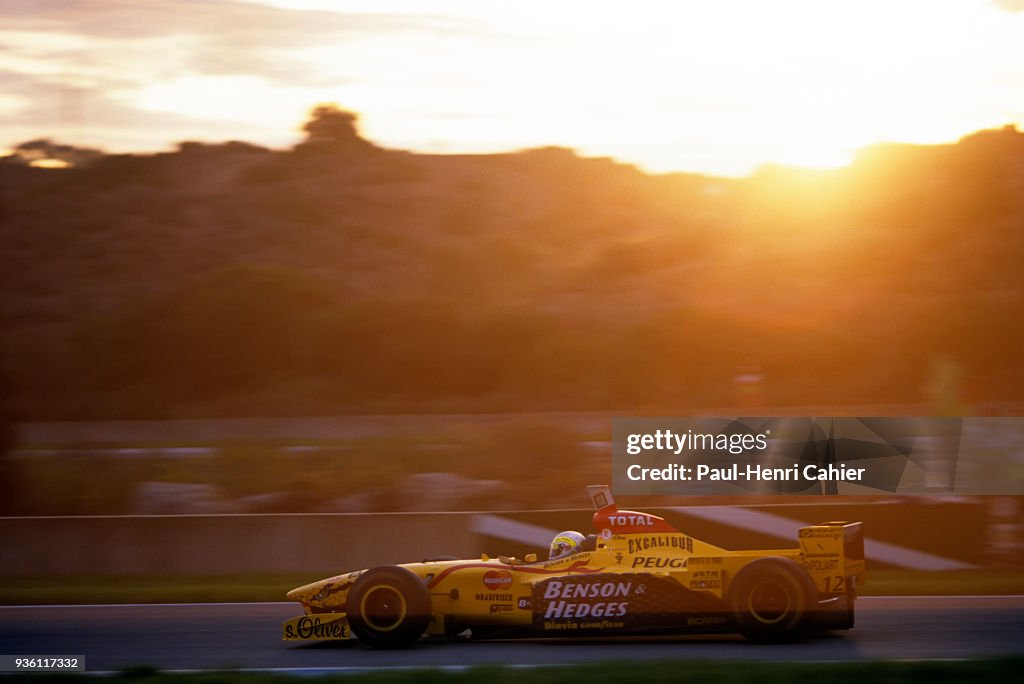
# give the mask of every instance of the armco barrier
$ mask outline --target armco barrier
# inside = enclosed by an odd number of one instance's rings
[[[207,575],[258,572],[306,572],[343,571],[379,564],[407,562],[437,555],[473,555],[477,547],[465,514],[449,513],[400,514],[221,515],[0,518],[0,575]]]
[[[262,572],[337,572],[381,564],[408,562],[439,555],[472,557],[483,551],[493,555],[543,551],[555,530],[575,528],[588,533],[592,510],[534,512],[455,513],[297,514],[0,518],[0,576],[37,575],[205,575]],[[984,565],[991,557],[989,529],[994,521],[983,499],[976,498],[947,503],[923,499],[888,502],[793,505],[701,506],[650,510],[666,517],[683,531],[726,548],[778,548],[796,543],[796,529],[803,524],[839,519],[864,521],[868,558],[879,567],[901,567],[928,570],[950,570]],[[1019,524],[1020,506],[1010,517]]]

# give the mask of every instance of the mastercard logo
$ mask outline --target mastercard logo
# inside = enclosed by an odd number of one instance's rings
[[[496,591],[508,589],[511,585],[513,580],[511,573],[505,570],[489,570],[483,576],[483,583],[487,589]]]

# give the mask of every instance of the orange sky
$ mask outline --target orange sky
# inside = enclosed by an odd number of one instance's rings
[[[609,155],[654,171],[681,170],[740,176],[767,162],[826,167],[845,164],[859,147],[878,141],[944,143],[981,128],[1024,122],[1024,0],[771,0],[716,0],[632,3],[432,0],[266,0],[262,2],[155,0],[92,0],[86,4],[49,0],[11,0],[0,15],[0,147],[39,137],[119,151],[165,149],[178,141],[242,139],[271,146],[293,144],[307,111],[317,102],[334,101],[361,114],[364,133],[380,145],[432,152],[485,152],[546,145],[572,146],[587,155]]]

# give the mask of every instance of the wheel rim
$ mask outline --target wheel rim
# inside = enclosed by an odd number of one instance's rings
[[[793,611],[793,597],[786,587],[775,582],[763,582],[754,586],[749,594],[747,607],[749,612],[755,619],[764,624],[774,624],[782,621]]]
[[[378,632],[392,631],[401,625],[406,615],[407,607],[405,599],[402,593],[391,585],[382,584],[371,587],[365,594],[360,602],[360,613],[367,626]]]

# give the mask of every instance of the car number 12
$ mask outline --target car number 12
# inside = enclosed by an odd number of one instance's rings
[[[832,577],[827,575],[824,580],[824,589],[826,593],[831,592],[840,592],[845,590],[845,577],[839,576]]]

